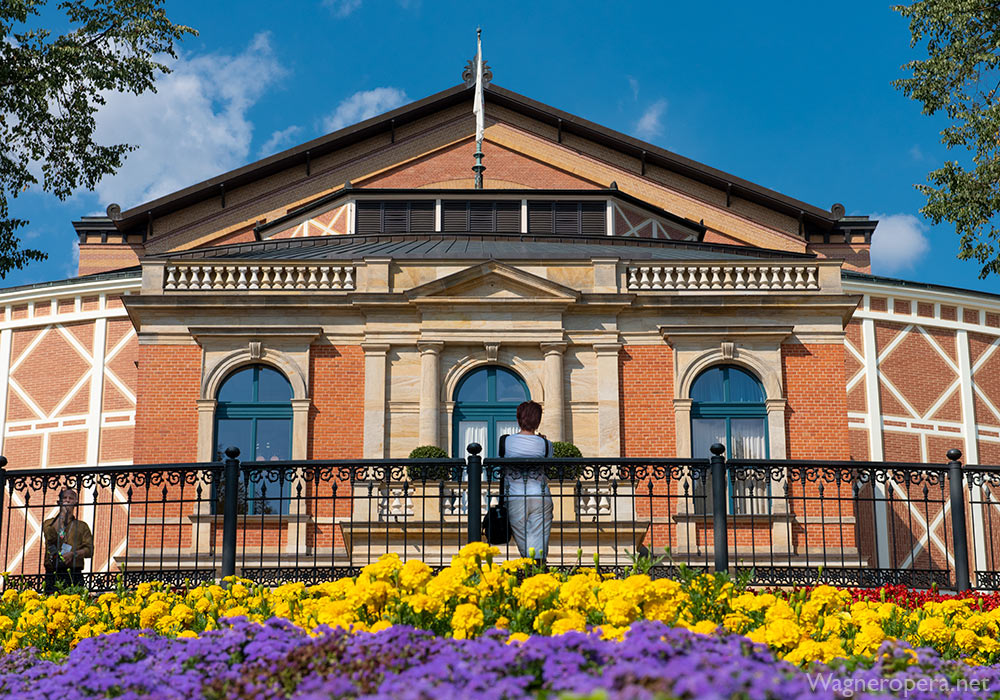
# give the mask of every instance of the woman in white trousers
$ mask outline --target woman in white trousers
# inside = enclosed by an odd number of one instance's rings
[[[548,486],[543,463],[523,468],[508,468],[506,476],[506,500],[510,526],[521,557],[532,557],[539,561],[545,561],[553,516],[553,500]],[[506,437],[503,457],[511,458],[552,457],[552,444],[544,437],[536,433],[542,414],[541,406],[532,400],[518,405],[517,418],[520,432]]]

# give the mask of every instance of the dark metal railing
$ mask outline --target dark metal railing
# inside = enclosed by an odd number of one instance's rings
[[[514,521],[516,535],[500,546],[501,557],[543,556],[550,567],[567,570],[587,565],[622,574],[637,565],[657,576],[675,573],[679,567],[744,574],[759,585],[833,584],[863,586],[902,583],[921,588],[999,588],[1000,580],[1000,467],[961,466],[961,452],[951,450],[948,464],[779,460],[726,460],[721,445],[714,446],[712,459],[482,459],[479,445],[470,445],[468,460],[365,460],[240,462],[233,447],[221,463],[26,470],[0,468],[0,548],[9,584],[46,586],[42,522],[56,515],[59,490],[70,487],[81,496],[77,514],[94,532],[94,550],[82,580],[95,591],[157,579],[180,585],[237,574],[271,585],[293,580],[316,582],[351,575],[389,551],[442,568],[465,543],[482,539],[482,519],[501,499]],[[525,513],[540,513],[541,535],[519,527]]]

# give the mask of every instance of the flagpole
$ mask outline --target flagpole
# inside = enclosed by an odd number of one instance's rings
[[[475,164],[472,169],[475,173],[475,189],[483,189],[483,172],[485,168],[482,162],[483,157],[482,146],[484,119],[483,62],[481,44],[481,28],[477,28],[476,82],[475,86],[474,111],[476,115],[476,141]]]

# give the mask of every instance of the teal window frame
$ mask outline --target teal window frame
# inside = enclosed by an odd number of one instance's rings
[[[466,458],[466,446],[459,444],[460,435],[459,426],[462,421],[482,421],[487,423],[487,444],[483,446],[482,458],[497,458],[496,447],[498,439],[496,424],[499,421],[516,421],[516,411],[519,404],[530,399],[530,393],[526,383],[520,375],[509,368],[498,365],[487,365],[470,370],[459,381],[453,393],[454,401],[452,425],[453,441],[453,455],[457,458]],[[523,391],[525,399],[517,402],[500,402],[496,400],[496,382],[497,372],[504,372],[516,379]],[[465,383],[479,373],[487,372],[487,400],[483,402],[460,402],[458,398]]]
[[[721,370],[723,379],[723,402],[702,402],[692,399],[691,410],[691,420],[700,419],[725,420],[726,452],[727,459],[732,453],[732,419],[759,418],[763,420],[765,454],[763,459],[770,459],[769,444],[770,440],[766,404],[763,400],[759,402],[747,402],[731,401],[730,382],[730,370],[736,370],[751,377],[758,385],[762,397],[766,399],[763,383],[755,376],[743,368],[731,365],[716,365],[705,370],[697,376],[692,384],[692,392],[699,379],[707,373]],[[731,475],[727,479],[728,496],[727,501],[729,514],[735,514],[734,486]],[[766,501],[768,515],[772,510],[771,483],[768,479]],[[710,503],[706,502],[706,508],[710,509]],[[693,421],[690,429],[694,432]]]
[[[251,401],[217,401],[213,429],[213,443],[216,448],[216,460],[221,461],[224,457],[219,442],[219,421],[228,419],[241,420],[248,420],[250,424],[249,444],[254,454],[240,454],[241,463],[256,462],[257,429],[259,420],[285,419],[288,425],[288,444],[291,445],[293,413],[290,399],[294,396],[291,384],[285,376],[276,368],[262,364],[241,367],[233,371],[222,381],[215,396],[220,396],[227,382],[239,373],[252,368]],[[284,402],[259,402],[260,374],[261,369],[271,370],[280,375],[288,385],[289,400]],[[258,498],[256,491],[261,484],[253,481],[246,490],[247,508],[246,515],[261,515]],[[286,481],[280,495],[280,513],[270,513],[275,514],[288,515],[291,482]],[[217,495],[213,493],[213,504],[217,499]],[[241,471],[240,480],[244,479]],[[268,496],[268,501],[273,500]]]

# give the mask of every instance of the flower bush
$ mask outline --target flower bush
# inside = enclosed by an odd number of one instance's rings
[[[996,663],[1000,654],[1000,607],[982,603],[983,597],[941,597],[919,601],[888,588],[872,599],[828,585],[788,592],[756,592],[739,588],[726,577],[689,572],[679,580],[653,579],[643,573],[616,580],[593,569],[565,575],[538,570],[530,559],[497,562],[498,549],[479,542],[463,548],[448,567],[436,573],[422,561],[403,561],[391,554],[364,568],[359,576],[311,586],[293,582],[271,589],[240,579],[176,591],[156,582],[97,596],[71,595],[41,596],[33,591],[6,590],[0,598],[0,643],[6,653],[33,647],[39,655],[58,660],[85,639],[122,630],[146,630],[165,637],[195,637],[227,625],[226,619],[241,618],[258,623],[281,618],[310,634],[322,627],[372,633],[401,625],[426,630],[440,637],[466,640],[495,632],[512,641],[577,632],[593,632],[606,640],[620,640],[637,621],[654,621],[704,634],[737,634],[769,648],[774,656],[801,667],[843,659],[850,663],[870,663],[884,643],[900,640],[914,647],[930,647],[944,660],[960,660],[967,665]]]
[[[511,644],[507,635],[495,628],[473,640],[443,637],[409,627],[398,627],[375,634],[352,634],[343,629],[322,628],[311,635],[285,620],[273,619],[262,626],[241,619],[192,639],[174,639],[132,631],[83,640],[62,664],[42,659],[25,650],[0,658],[0,696],[30,700],[72,700],[96,697],[144,697],[160,700],[200,697],[212,700],[263,698],[315,699],[349,697],[451,700],[472,697],[487,700],[534,698],[726,698],[823,699],[848,696],[873,697],[880,688],[906,690],[907,698],[983,698],[1000,685],[1000,670],[946,660],[932,650],[915,651],[903,643],[884,642],[870,667],[818,666],[809,676],[786,662],[774,660],[767,648],[734,634],[703,635],[653,622],[637,622],[620,643],[574,632],[554,637],[536,636]]]

